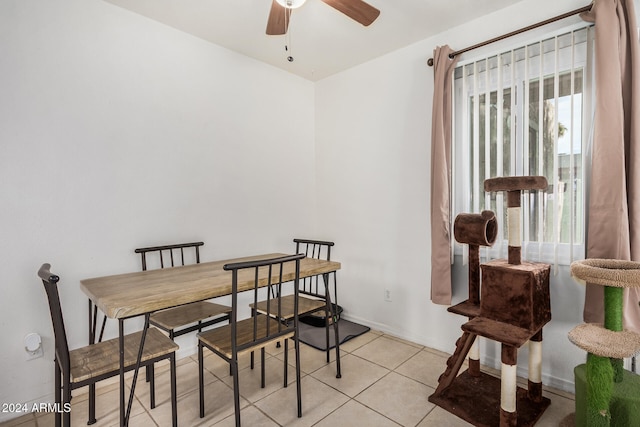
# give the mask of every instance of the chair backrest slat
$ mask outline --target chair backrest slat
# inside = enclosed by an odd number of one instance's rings
[[[200,263],[199,247],[204,245],[204,242],[193,242],[191,243],[184,243],[158,246],[139,248],[135,249],[135,252],[141,254],[142,266],[142,270],[146,271],[148,267],[146,254],[157,253],[161,269],[165,267],[165,256],[167,256],[172,268],[176,265],[176,261],[174,257],[174,251],[180,250],[179,261],[182,266],[186,265],[185,260],[185,249],[194,248],[195,262]]]
[[[331,247],[334,246],[334,242],[328,241],[295,238],[293,240],[296,245],[296,253],[303,253],[310,258],[330,260],[331,252]],[[322,297],[325,295],[324,286],[320,284],[320,275],[304,278],[301,281],[300,292],[310,295]]]
[[[69,374],[70,368],[69,349],[59,296],[58,287],[59,277],[50,272],[50,264],[46,263],[41,266],[37,274],[42,280],[48,299],[49,306],[54,332],[56,358],[61,368],[65,374]]]

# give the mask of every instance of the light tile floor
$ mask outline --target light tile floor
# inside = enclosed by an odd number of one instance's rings
[[[428,401],[428,396],[433,393],[449,355],[372,330],[341,345],[342,379],[335,379],[334,352],[331,364],[326,365],[324,353],[303,344],[301,350],[303,405],[303,417],[297,419],[296,404],[295,369],[289,366],[289,387],[283,389],[283,349],[272,346],[267,351],[267,383],[264,389],[260,388],[259,369],[249,370],[248,356],[243,358],[240,369],[241,412],[242,424],[249,427],[264,426],[408,426],[469,426],[469,424]],[[205,352],[205,417],[201,419],[198,414],[198,371],[196,355],[179,360],[177,369],[178,417],[180,426],[206,426],[225,427],[234,425],[232,388],[228,365],[210,352]],[[140,380],[130,422],[131,426],[169,426],[171,417],[168,365],[156,368],[156,409],[149,409],[148,387]],[[98,421],[95,426],[117,426],[119,417],[118,404],[119,391],[117,378],[100,382],[96,404]],[[574,411],[573,395],[561,391],[545,388],[544,393],[552,402],[536,426],[558,426],[563,419]],[[0,427],[54,426],[53,414],[30,414],[0,424]],[[77,391],[72,400],[72,426],[85,426],[87,418],[86,388]],[[294,362],[292,350],[288,361]]]

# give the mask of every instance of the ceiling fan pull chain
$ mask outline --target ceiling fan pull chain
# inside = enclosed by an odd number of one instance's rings
[[[287,31],[285,34],[285,51],[290,54],[287,57],[287,61],[292,62],[295,60],[291,54],[291,31]],[[289,21],[285,25],[287,29],[290,22],[290,18],[291,14],[289,14],[285,13],[285,22],[288,18]]]

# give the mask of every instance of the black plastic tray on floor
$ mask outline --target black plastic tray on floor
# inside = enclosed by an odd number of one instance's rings
[[[326,351],[327,347],[326,336],[326,332],[325,328],[320,328],[301,323],[299,324],[299,337],[300,341],[319,350]],[[369,331],[369,327],[352,322],[342,318],[337,323],[339,334],[340,345],[349,340]],[[329,348],[331,349],[335,347],[335,336],[333,326],[329,330]]]
[[[316,327],[324,327],[326,324],[326,317],[324,311],[321,310],[316,312],[300,317],[300,322]],[[336,304],[332,304],[333,310],[335,314],[334,321],[338,321],[343,310],[342,306],[336,306]]]

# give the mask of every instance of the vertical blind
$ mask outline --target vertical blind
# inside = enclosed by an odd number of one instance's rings
[[[459,212],[495,211],[499,224],[499,232],[494,246],[481,252],[486,259],[506,257],[506,199],[505,194],[485,192],[483,186],[484,180],[491,177],[534,175],[546,176],[549,186],[547,191],[523,192],[521,224],[523,259],[557,264],[569,264],[572,260],[584,257],[585,219],[584,211],[585,179],[588,163],[588,140],[592,115],[593,80],[593,27],[583,27],[481,59],[462,62],[454,71],[454,152],[452,221]],[[452,245],[457,252],[460,246]]]

